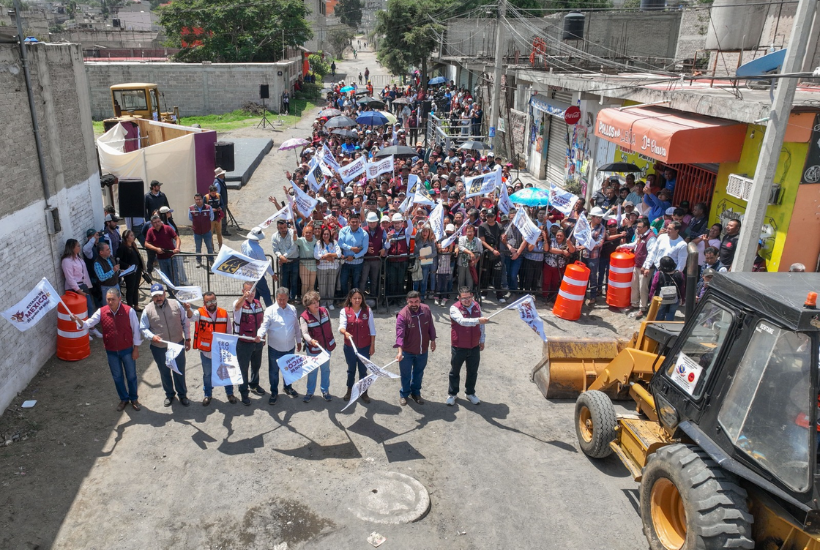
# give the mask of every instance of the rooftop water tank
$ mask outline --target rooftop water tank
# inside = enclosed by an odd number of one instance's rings
[[[758,47],[765,22],[769,4],[762,4],[757,0],[715,0],[711,9],[711,22],[709,22],[705,49],[726,51],[749,50]]]
[[[562,40],[584,40],[585,17],[583,13],[577,12],[571,12],[563,17],[563,31]]]
[[[666,0],[641,0],[640,5],[640,11],[664,10],[666,6]]]

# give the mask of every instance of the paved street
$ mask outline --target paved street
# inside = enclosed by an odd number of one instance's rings
[[[371,548],[366,539],[374,530],[387,538],[381,549],[531,549],[539,548],[632,550],[646,548],[638,513],[637,486],[614,456],[594,463],[578,451],[572,421],[574,401],[546,401],[528,376],[541,355],[541,342],[510,310],[497,316],[487,328],[487,347],[482,356],[477,392],[483,403],[473,407],[460,395],[456,407],[446,407],[450,328],[446,310],[432,305],[440,347],[431,355],[424,381],[425,405],[399,406],[398,380],[379,380],[371,389],[372,404],[357,403],[342,413],[346,369],[340,347],[331,356],[331,403],[315,398],[308,404],[281,395],[276,406],[268,406],[267,397],[253,397],[251,407],[227,403],[223,390],[216,387],[211,407],[202,407],[202,374],[198,353],[187,354],[190,407],[165,407],[157,368],[145,343],[138,364],[142,411],[114,412],[117,400],[100,341],[92,342],[92,357],[74,364],[52,360],[0,418],[0,435],[16,430],[27,437],[0,449],[0,548],[214,548],[268,549],[285,541],[289,548]],[[414,524],[382,525],[360,520],[352,510],[379,473],[398,472],[414,477],[428,489],[431,505],[428,515]],[[308,113],[295,128],[274,134],[276,145],[244,189],[230,192],[232,212],[246,230],[273,213],[267,195],[282,197],[283,170],[293,168],[294,152],[275,150],[286,138],[308,134],[313,119]],[[541,309],[548,335],[631,336],[635,323],[601,306],[577,323],[566,322]],[[392,313],[377,316],[376,364],[392,361],[395,319]],[[339,72],[356,75],[367,66],[375,74],[384,74],[371,51],[360,51],[358,60],[341,62]],[[270,130],[245,129],[219,138],[271,136]],[[237,249],[243,238],[234,231],[227,244]],[[38,399],[34,409],[19,409],[23,399]],[[267,383],[267,351],[263,358],[262,381]],[[495,302],[484,302],[489,313],[497,309]],[[304,380],[294,386],[303,395]]]

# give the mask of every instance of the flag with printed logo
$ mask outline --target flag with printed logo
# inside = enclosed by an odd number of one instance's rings
[[[212,374],[211,378],[213,386],[222,386],[239,385],[243,384],[243,379],[238,361],[237,348],[238,336],[229,334],[213,332],[213,336],[211,349],[212,359]]]
[[[366,167],[367,179],[374,179],[384,173],[392,173],[394,170],[394,154],[387,157],[373,162],[367,163]]]
[[[214,261],[211,271],[214,274],[228,277],[245,281],[258,281],[267,271],[270,267],[270,260],[263,261],[253,259],[223,245]]]
[[[538,228],[529,217],[526,212],[525,208],[521,208],[517,211],[512,223],[517,227],[526,241],[530,244],[535,245],[541,234],[540,230]]]
[[[346,184],[365,172],[366,166],[366,158],[362,156],[357,159],[344,166],[341,166],[338,172],[345,184]]]
[[[49,311],[58,306],[61,301],[59,293],[55,290],[46,278],[43,278],[22,300],[10,308],[0,313],[0,314],[16,328],[22,332],[27,330],[37,324]]]
[[[549,197],[550,205],[566,216],[570,215],[578,199],[578,197],[570,192],[563,189],[553,184],[550,185]]]
[[[312,197],[302,190],[292,181],[290,181],[291,186],[294,191],[294,200],[296,207],[304,217],[309,217],[312,213],[318,203],[318,199]]]
[[[282,374],[285,385],[290,385],[318,368],[330,359],[330,354],[322,348],[321,353],[315,356],[308,355],[290,354],[285,355],[277,359],[277,364]]]

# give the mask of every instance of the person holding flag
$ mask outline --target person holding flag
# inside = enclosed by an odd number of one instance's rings
[[[200,351],[201,364],[203,369],[203,382],[204,396],[202,406],[208,406],[212,399],[212,357],[211,352],[214,333],[231,334],[233,322],[229,322],[227,310],[218,307],[215,293],[206,291],[203,295],[204,306],[196,310],[188,309],[187,316],[194,321],[194,331],[193,348]],[[226,385],[225,389],[227,398],[232,405],[238,401],[234,395],[233,385]]]
[[[246,236],[246,240],[241,244],[241,253],[250,258],[264,262],[268,260],[262,247],[260,241],[265,237],[264,233],[260,227],[255,227],[250,230]],[[261,298],[267,307],[272,306],[272,301],[271,292],[267,282],[267,276],[276,277],[271,267],[268,267],[266,274],[257,281],[256,286],[256,298]]]
[[[303,295],[302,300],[305,310],[300,316],[299,321],[300,328],[307,356],[319,356],[323,350],[329,354],[335,349],[336,345],[333,335],[329,314],[326,308],[320,306],[320,296],[318,292],[311,290]],[[320,390],[325,401],[332,401],[329,391],[330,377],[330,358],[321,364],[318,369],[311,371],[307,376],[307,388],[303,401],[306,403],[310,401],[314,393],[316,385],[317,373],[321,371],[321,381]]]
[[[406,407],[408,396],[419,405],[423,405],[424,401],[420,393],[424,372],[428,358],[428,348],[435,353],[436,345],[436,332],[430,307],[422,303],[419,292],[414,290],[407,294],[407,304],[399,313],[396,318],[396,342],[393,347],[398,349],[396,359],[399,363],[401,376],[400,405]]]
[[[278,397],[279,369],[277,361],[280,357],[294,353],[294,349],[301,352],[301,337],[296,308],[288,303],[289,289],[282,286],[276,290],[276,302],[265,310],[262,322],[257,331],[255,342],[260,342],[263,337],[267,338],[268,346],[269,379],[270,381],[271,395],[269,399],[269,405],[275,404]],[[283,382],[283,392],[292,397],[298,397],[298,393],[288,384]]]
[[[456,245],[453,236],[455,232],[455,226],[452,224],[447,224],[445,228],[445,239],[436,244],[438,259],[436,270],[436,288],[438,293],[435,302],[437,306],[445,307],[449,299],[452,286],[452,271],[454,250]]]
[[[389,244],[387,262],[387,297],[388,305],[391,305],[402,292],[407,269],[409,248],[409,244],[412,237],[412,231],[405,228],[405,221],[403,216],[398,212],[393,214],[391,219],[392,227],[387,234],[387,241]]]
[[[264,347],[264,342],[254,340],[263,320],[265,309],[255,296],[254,283],[250,281],[245,281],[242,286],[242,297],[233,303],[233,317],[234,333],[240,336],[236,343],[237,361],[242,375],[243,383],[238,386],[242,402],[245,406],[250,406],[249,392],[262,396],[266,394],[265,390],[261,387],[259,375]]]
[[[348,368],[347,375],[347,392],[343,398],[346,402],[350,400],[357,369],[360,380],[367,376],[367,369],[360,359],[356,355],[356,351],[368,360],[375,352],[375,341],[376,331],[372,312],[365,302],[361,290],[353,288],[349,293],[340,312],[339,332],[344,336],[344,353]],[[370,399],[366,390],[361,396],[362,401],[370,403]]]
[[[451,329],[451,369],[449,375],[448,397],[445,403],[449,406],[454,406],[460,386],[460,372],[462,367],[466,362],[466,371],[465,392],[468,400],[475,405],[480,404],[480,400],[475,394],[475,388],[480,360],[480,352],[484,350],[485,344],[485,326],[489,319],[481,315],[481,309],[478,303],[474,301],[472,288],[464,286],[459,289],[458,301],[450,307]]]
[[[122,411],[130,403],[135,411],[141,410],[137,391],[138,385],[136,369],[136,361],[139,357],[139,346],[142,342],[136,311],[122,302],[120,292],[115,288],[109,288],[105,296],[107,305],[99,309],[88,319],[83,320],[71,313],[72,318],[82,329],[91,329],[99,324],[102,330],[103,342],[112,376],[120,401],[116,411]]]
[[[182,312],[190,309],[190,305],[186,303],[181,304],[176,300],[167,298],[162,284],[154,283],[151,287],[151,302],[144,308],[140,322],[140,327],[143,337],[151,342],[150,349],[160,373],[162,385],[166,395],[164,402],[164,407],[170,407],[176,395],[183,406],[188,406],[187,389],[185,378],[185,352],[176,357],[176,363],[179,373],[173,372],[166,364],[166,349],[169,343],[184,344],[184,350],[189,351],[191,347],[190,324],[188,316]]]

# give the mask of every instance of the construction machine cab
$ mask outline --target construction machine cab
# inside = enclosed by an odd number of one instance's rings
[[[178,110],[175,106],[174,112],[162,112],[160,105],[160,95],[157,85],[152,83],[129,83],[110,86],[113,110],[115,117],[119,118],[123,116],[140,117],[146,119],[175,124],[178,120]]]

